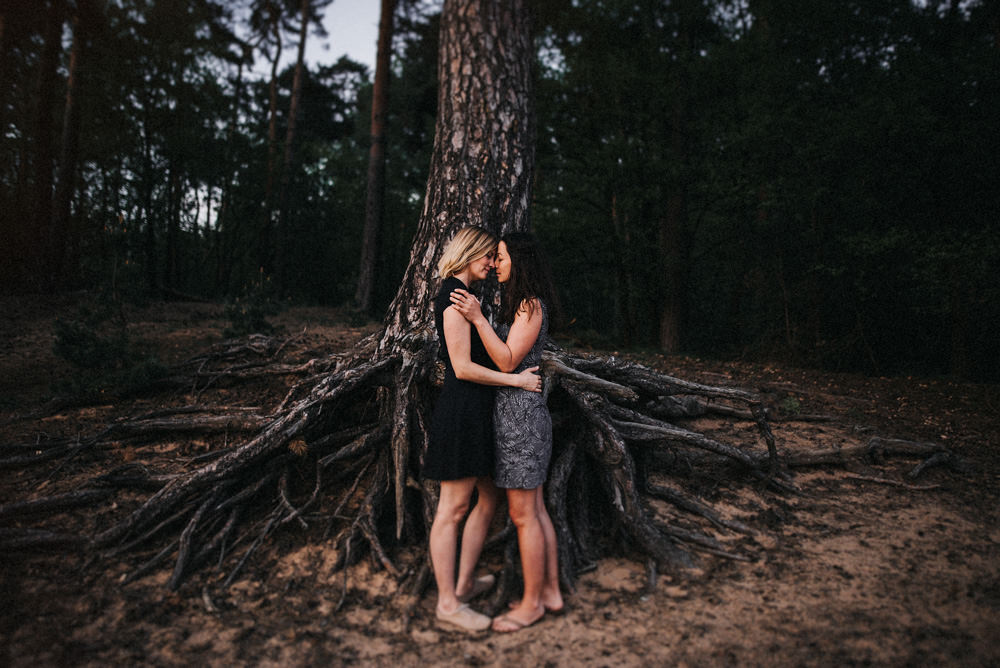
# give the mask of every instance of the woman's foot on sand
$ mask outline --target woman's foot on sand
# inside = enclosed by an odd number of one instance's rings
[[[555,594],[541,597],[541,603],[544,608],[545,612],[558,615],[565,611],[565,603],[560,592]],[[510,602],[509,609],[512,610],[518,608],[521,604],[520,600]]]
[[[492,629],[497,632],[505,633],[518,631],[534,624],[544,617],[545,613],[545,607],[540,605],[538,608],[525,610],[519,607],[508,612],[493,619],[492,624]]]

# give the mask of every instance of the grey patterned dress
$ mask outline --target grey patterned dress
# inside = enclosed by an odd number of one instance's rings
[[[493,418],[496,449],[496,461],[495,484],[501,488],[534,489],[546,481],[552,449],[552,422],[543,394],[515,388],[504,387],[496,389]],[[549,323],[547,307],[542,302],[542,324],[537,340],[513,373],[518,373],[529,367],[540,365]],[[499,325],[496,330],[499,337],[506,342],[511,325]]]

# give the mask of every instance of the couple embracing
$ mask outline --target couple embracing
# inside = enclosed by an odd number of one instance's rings
[[[552,451],[551,419],[543,397],[541,376],[537,375],[549,323],[549,307],[554,304],[554,291],[547,267],[531,234],[511,233],[499,241],[480,227],[463,227],[445,248],[437,270],[444,282],[434,302],[435,321],[446,374],[432,420],[422,476],[440,481],[440,498],[430,534],[430,553],[438,590],[437,619],[470,630],[518,631],[538,621],[547,612],[562,611],[563,601],[559,587],[556,535],[541,495]],[[494,620],[472,609],[467,603],[493,586],[493,575],[475,577],[475,569],[502,489],[506,494],[510,516],[517,531],[524,585],[522,599]],[[492,327],[468,287],[486,278],[493,268],[504,287],[497,329]],[[459,529],[464,518],[460,553],[458,547]],[[475,505],[469,510],[474,489],[478,493]]]

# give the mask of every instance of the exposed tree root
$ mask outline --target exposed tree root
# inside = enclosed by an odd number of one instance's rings
[[[242,346],[234,342],[182,367],[198,370],[197,378],[223,378],[205,367],[223,361],[229,380],[272,373],[306,373],[270,415],[257,408],[202,405],[168,409],[117,421],[93,437],[77,441],[7,447],[0,466],[26,466],[69,456],[75,451],[125,436],[144,439],[198,432],[252,435],[243,442],[186,460],[181,472],[154,473],[135,465],[122,466],[93,479],[88,490],[0,505],[0,521],[23,523],[105,501],[121,489],[146,490],[151,494],[117,523],[86,539],[65,532],[31,527],[0,530],[0,542],[6,550],[30,551],[83,546],[106,559],[143,553],[128,581],[173,564],[168,586],[176,589],[193,573],[209,565],[218,570],[224,587],[238,579],[261,547],[277,533],[321,527],[341,569],[366,556],[399,581],[410,580],[407,620],[431,578],[424,546],[436,503],[436,486],[419,480],[420,463],[427,440],[427,420],[440,380],[432,356],[434,345],[426,332],[412,332],[387,343],[386,337],[368,339],[350,356],[288,366],[278,359],[282,347],[269,339],[252,338]],[[583,357],[549,349],[542,361],[556,438],[551,474],[545,494],[558,538],[561,583],[567,589],[603,555],[624,549],[646,561],[652,583],[662,574],[680,576],[698,574],[702,558],[748,560],[756,557],[712,534],[758,537],[760,530],[725,514],[686,483],[700,473],[754,481],[777,494],[794,492],[790,472],[794,467],[837,466],[853,460],[901,456],[919,459],[914,476],[931,466],[954,463],[953,455],[940,445],[874,437],[849,447],[790,451],[778,447],[765,407],[751,391],[691,383],[617,358]],[[502,545],[504,568],[490,606],[497,610],[514,591],[518,565],[515,535],[509,524],[487,544],[487,552]],[[690,420],[707,416],[744,425],[724,441],[689,428]],[[663,518],[653,505],[666,503],[683,522]],[[268,358],[270,365],[248,366],[241,361],[246,355]]]
[[[882,477],[870,476],[864,476],[852,474],[845,476],[849,479],[855,480],[895,486],[909,490],[920,491],[939,489],[941,485],[914,485]]]
[[[104,489],[90,489],[69,493],[0,505],[0,521],[7,521],[13,518],[21,519],[28,517],[50,514],[67,510],[86,507],[106,499],[111,495],[111,491]]]

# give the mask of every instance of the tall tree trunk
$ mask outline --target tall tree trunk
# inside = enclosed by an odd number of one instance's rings
[[[79,92],[80,86],[80,74],[86,39],[86,26],[82,7],[78,5],[72,17],[73,38],[69,63],[58,176],[55,193],[50,254],[51,279],[56,287],[65,285],[67,270],[64,265],[69,234],[72,198],[75,192],[79,142],[80,120]]]
[[[158,283],[156,217],[153,204],[154,184],[152,139],[149,135],[150,131],[150,123],[147,110],[143,125],[143,172],[142,176],[143,192],[142,213],[145,225],[143,237],[143,246],[145,259],[146,285],[147,289],[151,294],[157,289]],[[151,108],[151,103],[147,100],[144,106],[146,110]]]
[[[631,265],[629,258],[631,242],[628,217],[621,214],[619,209],[617,192],[612,192],[610,206],[611,227],[614,232],[613,237],[613,255],[615,266],[616,288],[616,315],[619,325],[619,333],[624,347],[630,347],[633,343],[635,331],[635,319],[633,315]]]
[[[668,185],[665,213],[661,218],[658,239],[661,263],[659,294],[659,346],[665,353],[678,353],[682,344],[684,322],[687,314],[687,278],[689,270],[688,191],[690,152],[688,139],[690,111],[691,69],[701,58],[692,38],[693,28],[687,20],[682,19],[676,40],[679,57],[675,62],[673,102],[669,118],[669,142],[671,159],[676,167]]]
[[[237,133],[242,102],[244,65],[252,61],[253,54],[250,46],[245,44],[243,56],[239,61],[234,90],[232,113],[227,131],[226,154],[226,169],[221,189],[220,200],[213,237],[213,252],[215,259],[214,294],[224,293],[228,286],[228,282],[232,267],[232,254],[227,250],[235,241],[235,230],[229,229],[232,218],[232,201],[233,187],[238,168],[234,160],[233,141]]]
[[[5,6],[0,5],[0,94],[6,94],[8,71],[7,54],[9,49],[8,10]],[[3,107],[0,105],[0,127],[3,127]]]
[[[365,313],[371,310],[379,236],[381,230],[384,211],[386,138],[385,133],[385,122],[388,109],[388,96],[393,28],[396,0],[382,0],[372,107],[369,161],[368,165],[366,206],[359,276],[355,299],[357,308]]]
[[[65,5],[64,0],[51,0],[46,21],[43,52],[39,64],[37,84],[37,104],[36,108],[33,205],[32,217],[36,241],[33,248],[40,261],[43,281],[47,283],[51,276],[51,266],[47,249],[52,247],[53,232],[52,227],[53,147],[53,116],[57,68],[61,44]]]
[[[530,229],[529,211],[534,163],[534,114],[531,70],[533,55],[527,0],[445,0],[440,31],[438,111],[427,192],[402,284],[388,311],[384,343],[411,331],[432,331],[430,302],[436,286],[436,265],[447,241],[459,229],[467,225],[479,225],[498,234]]]
[[[5,99],[9,95],[8,88],[10,81],[11,70],[10,66],[9,53],[12,41],[11,37],[12,31],[11,24],[10,7],[3,2],[0,6],[0,99]],[[0,132],[6,132],[6,105],[0,105]],[[7,184],[0,183],[0,187],[5,187]],[[2,173],[7,173],[5,165]]]
[[[301,95],[304,66],[304,54],[311,16],[310,0],[301,0],[300,9],[301,23],[297,56],[287,122],[283,161],[281,172],[281,185],[279,199],[279,227],[277,233],[277,285],[279,294],[284,295],[287,286],[288,256],[288,246],[290,239],[288,227],[289,218],[288,214],[289,192],[292,170],[298,111]]]
[[[270,274],[273,260],[271,238],[273,225],[272,214],[274,207],[274,188],[277,171],[277,114],[278,92],[278,70],[282,49],[281,23],[280,9],[275,6],[273,2],[268,2],[267,6],[275,41],[275,51],[271,64],[269,86],[268,139],[267,170],[265,182],[264,204],[260,226],[257,237],[257,256],[258,268]]]
[[[961,379],[968,378],[970,369],[968,341],[972,320],[970,316],[970,308],[972,293],[971,282],[966,279],[961,269],[953,263],[949,268],[949,315],[950,331],[949,372],[956,378]]]
[[[168,168],[166,195],[167,206],[166,253],[163,277],[165,286],[171,290],[177,290],[179,281],[179,257],[182,180],[175,164],[171,163]]]
[[[16,212],[17,208],[13,200],[17,190],[9,185],[4,178],[0,178],[0,238],[5,239],[9,253],[15,257],[24,257],[23,246],[20,242],[21,228],[17,221],[20,217]],[[9,64],[8,54],[10,47],[10,26],[9,7],[4,3],[0,8],[0,99],[5,99],[8,94]],[[8,260],[0,264],[0,284],[12,288],[19,283],[18,270],[14,261]],[[0,151],[0,174],[5,175],[12,173],[9,151]],[[0,104],[0,133],[6,135],[6,104]]]
[[[685,247],[687,208],[686,194],[682,185],[677,184],[668,196],[665,213],[660,219],[659,240],[661,260],[663,264],[663,270],[660,277],[663,283],[660,293],[659,314],[659,346],[665,353],[675,353],[680,350],[684,308],[686,265],[687,254]]]

